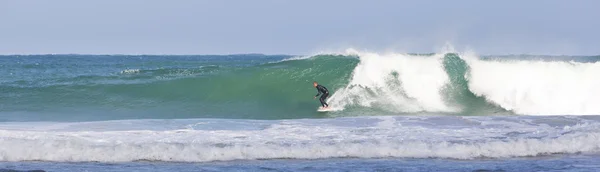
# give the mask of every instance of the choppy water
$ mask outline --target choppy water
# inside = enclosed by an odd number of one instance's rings
[[[254,171],[263,172],[281,171],[298,172],[313,172],[330,171],[334,172],[351,171],[360,171],[364,172],[379,171],[437,171],[460,172],[468,171],[473,172],[508,172],[529,171],[533,172],[538,171],[598,171],[600,167],[597,163],[600,157],[596,155],[571,155],[569,156],[552,156],[540,158],[516,158],[497,160],[490,159],[486,160],[472,160],[468,161],[445,159],[409,159],[405,158],[399,159],[357,159],[353,158],[337,159],[302,160],[271,160],[249,161],[234,161],[199,163],[175,163],[153,162],[104,163],[96,163],[92,162],[84,163],[28,162],[29,163],[15,162],[6,162],[0,163],[0,167],[7,171],[10,169],[22,169],[22,171],[45,169],[49,171],[63,171],[67,172],[86,171],[110,171],[119,172],[142,171],[155,171],[159,172],[176,171],[205,171],[209,172],[214,171]]]

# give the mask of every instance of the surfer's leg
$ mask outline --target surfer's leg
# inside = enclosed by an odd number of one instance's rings
[[[322,107],[326,107],[326,104],[322,95],[319,99],[320,103],[321,103]]]
[[[319,99],[323,107],[328,107],[328,105],[325,100],[326,100],[326,99],[328,96],[328,94],[324,94],[319,98],[321,99]]]

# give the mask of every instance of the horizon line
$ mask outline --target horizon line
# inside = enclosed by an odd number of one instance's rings
[[[221,54],[216,54],[218,53],[212,54],[119,54],[121,53],[113,54],[100,54],[78,53],[45,53],[33,54],[35,53],[29,54],[16,54],[12,53],[14,54],[0,54],[0,56],[41,56],[46,55],[55,56],[59,55],[68,56],[73,56],[77,55],[86,56],[221,56],[242,55],[254,55],[275,56],[296,56],[298,55],[288,54],[275,54],[253,53],[243,53]]]
[[[286,54],[277,53],[277,54],[253,53],[243,53],[221,54],[216,53],[214,54],[98,54],[76,53],[42,53],[38,54],[0,54],[0,56],[235,56],[250,55],[273,56],[311,56],[332,54],[336,54],[341,55],[337,53],[317,53],[310,55]],[[592,55],[571,55],[563,54],[559,55],[555,54],[533,54],[519,53],[521,54],[514,53],[509,54],[478,54],[478,56],[539,56],[558,57],[562,56],[577,57],[577,56],[588,57],[600,56],[600,54]],[[401,53],[404,54],[414,54],[418,55],[431,54],[440,54],[432,52],[426,53],[420,52],[422,53]],[[445,54],[451,53],[455,53],[462,54],[459,52],[449,52]]]

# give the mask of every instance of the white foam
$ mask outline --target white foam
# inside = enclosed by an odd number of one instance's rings
[[[460,58],[466,61],[470,69],[465,77],[468,83],[469,90],[477,96],[484,97],[489,103],[497,105],[506,110],[525,115],[600,115],[600,76],[600,62],[592,63],[586,63],[555,61],[541,61],[521,60],[503,61],[481,60],[472,52],[460,53]],[[426,56],[422,56],[394,53],[374,53],[350,49],[346,50],[345,55],[355,55],[360,57],[360,61],[353,71],[351,80],[348,85],[334,92],[328,103],[340,110],[350,106],[375,107],[395,112],[460,112],[462,107],[470,105],[457,105],[453,102],[446,102],[442,90],[450,82],[443,65],[443,60],[446,53],[455,52],[451,47],[447,46],[442,53]]]
[[[332,106],[339,107],[344,107],[350,105],[357,105],[369,107],[375,106],[379,106],[388,110],[403,112],[418,112],[422,111],[435,112],[454,112],[460,109],[448,106],[444,101],[440,91],[449,81],[448,77],[442,65],[444,54],[437,54],[430,56],[417,56],[413,55],[389,53],[390,54],[381,54],[365,52],[359,52],[352,49],[348,49],[347,54],[360,56],[360,61],[353,71],[351,81],[346,87],[335,91],[329,101]]]
[[[140,72],[142,70],[138,69],[126,69],[120,72],[122,74],[135,74]]]
[[[308,59],[313,57],[315,56],[293,56],[295,57],[288,58],[275,62],[270,62],[273,63],[277,63],[286,61],[290,61],[303,60]]]
[[[49,131],[27,130],[8,130],[4,125],[0,125],[0,161],[29,161],[33,160],[71,162],[85,161],[118,162],[143,160],[197,162],[224,160],[253,159],[298,158],[307,159],[345,157],[379,158],[383,157],[442,158],[470,159],[484,157],[495,158],[525,156],[534,156],[559,153],[595,153],[600,151],[600,122],[579,119],[543,118],[554,123],[537,123],[517,117],[492,118],[486,117],[382,117],[378,118],[347,118],[312,120],[258,121],[248,120],[233,121],[243,126],[255,126],[248,130],[237,128],[226,120],[168,120],[143,122],[147,127],[154,126],[180,124],[181,129],[149,130],[133,130],[97,131],[80,128],[76,131],[59,130],[56,123],[52,124],[54,129]],[[134,121],[111,121],[110,126],[120,125],[127,126],[141,124]],[[106,122],[88,122],[84,124],[93,128],[100,126],[106,126]],[[196,130],[192,129],[206,125],[226,127],[222,128]],[[75,125],[67,123],[61,126],[69,127]],[[190,121],[195,123],[191,128],[188,124]],[[554,124],[561,120],[563,124]]]
[[[300,56],[295,56],[278,61],[274,62],[268,62],[271,63],[277,63],[281,62],[290,61],[304,60],[313,58],[320,55],[329,55],[333,56],[344,55],[355,55],[353,54],[343,53],[331,52],[325,51],[321,51],[323,52],[316,53],[312,55]]]
[[[596,115],[600,114],[600,79],[600,63],[555,62],[533,61],[483,61],[466,55],[464,57],[467,61],[471,70],[468,76],[469,88],[476,95],[485,97],[488,101],[501,107],[519,114],[536,115]]]

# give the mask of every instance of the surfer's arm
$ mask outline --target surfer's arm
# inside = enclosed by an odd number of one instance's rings
[[[317,93],[315,97],[319,96],[321,93],[321,89],[320,91],[319,86],[317,86]]]

